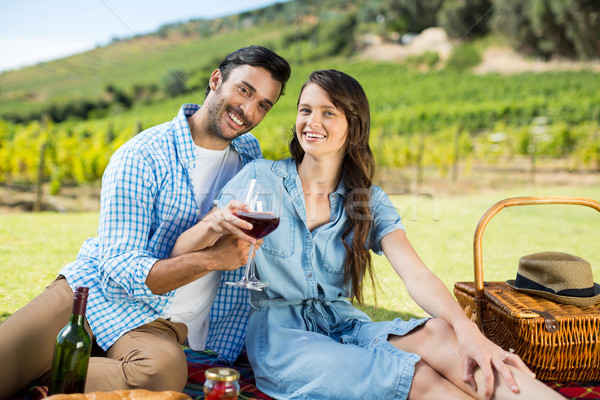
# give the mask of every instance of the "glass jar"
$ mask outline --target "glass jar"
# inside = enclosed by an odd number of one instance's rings
[[[205,400],[236,400],[239,394],[240,388],[238,380],[239,378],[239,372],[231,368],[217,367],[215,368],[211,368],[205,371],[205,375],[206,379],[203,387],[205,398]]]

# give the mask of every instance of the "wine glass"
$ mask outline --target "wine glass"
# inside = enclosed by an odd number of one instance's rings
[[[281,197],[281,188],[270,189],[260,185],[256,179],[251,179],[248,183],[244,192],[243,201],[249,208],[245,211],[239,211],[234,214],[238,217],[252,224],[252,229],[244,231],[250,236],[256,239],[262,238],[276,229],[279,224],[280,219]],[[226,284],[238,287],[261,291],[263,287],[269,286],[268,282],[259,280],[256,276],[256,268],[255,264],[251,258],[254,250],[254,244],[251,244],[247,263],[245,267],[245,275],[240,281],[234,282],[226,282]]]

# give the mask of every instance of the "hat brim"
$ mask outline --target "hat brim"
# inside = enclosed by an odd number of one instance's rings
[[[594,288],[594,295],[587,297],[579,297],[565,296],[559,295],[542,290],[528,289],[520,288],[515,285],[516,280],[507,280],[506,283],[512,288],[519,291],[543,297],[548,299],[559,303],[577,306],[591,306],[595,304],[600,298],[600,284],[594,283],[593,290]]]

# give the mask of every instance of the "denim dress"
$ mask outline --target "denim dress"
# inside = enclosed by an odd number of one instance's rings
[[[224,189],[217,205],[222,208],[229,200],[225,194],[243,186],[249,179],[256,178],[262,185],[273,188],[282,186],[282,206],[280,224],[276,230],[264,238],[264,243],[256,254],[255,261],[260,279],[271,283],[260,292],[251,291],[251,312],[246,340],[247,352],[260,390],[277,399],[407,399],[416,365],[420,356],[400,350],[387,341],[389,334],[403,335],[428,320],[421,319],[372,322],[366,314],[352,306],[348,300],[349,292],[345,285],[343,272],[346,253],[341,237],[346,227],[348,217],[342,202],[352,200],[351,194],[347,193],[342,179],[336,191],[330,195],[331,221],[311,231],[308,229],[302,185],[293,159],[278,161],[256,160],[246,166]],[[385,235],[397,229],[404,229],[397,211],[381,188],[372,185],[370,205],[373,219],[370,235],[365,247],[383,255],[380,242]]]

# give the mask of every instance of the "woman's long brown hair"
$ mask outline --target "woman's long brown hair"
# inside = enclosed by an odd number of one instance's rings
[[[349,224],[342,237],[346,252],[346,256],[344,268],[344,279],[352,298],[363,305],[362,280],[367,274],[375,286],[371,255],[365,244],[369,237],[372,219],[369,206],[370,194],[370,189],[373,179],[375,167],[374,157],[369,145],[370,125],[370,116],[369,105],[365,92],[361,86],[355,79],[344,73],[334,70],[319,70],[313,72],[302,88],[301,93],[308,84],[314,83],[327,92],[333,105],[343,112],[346,117],[348,124],[346,143],[346,153],[342,162],[342,174],[347,190],[344,207],[349,218]],[[304,156],[304,151],[299,142],[294,128],[289,147],[292,157],[297,163],[301,162]],[[352,243],[348,245],[346,239],[353,232]]]

